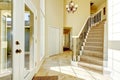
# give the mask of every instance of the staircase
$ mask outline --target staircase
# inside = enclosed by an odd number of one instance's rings
[[[83,66],[84,68],[88,68],[88,69],[96,71],[102,73],[103,71],[103,48],[104,34],[104,22],[106,21],[103,21],[101,22],[95,26],[91,27],[91,29],[89,30],[83,43],[84,43],[82,50],[82,55],[80,56],[80,60],[78,64],[79,66]]]

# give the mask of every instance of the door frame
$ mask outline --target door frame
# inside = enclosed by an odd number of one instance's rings
[[[36,65],[35,66],[36,60],[36,54],[34,54],[34,67],[26,77],[25,79],[24,78],[24,52],[25,54],[24,49],[24,18],[25,6],[26,4],[28,8],[29,6],[29,9],[33,12],[34,16],[34,32],[37,32],[37,11],[33,4],[30,0],[13,0],[13,15],[12,13],[13,17],[13,25],[12,30],[13,28],[12,32],[13,42],[12,41],[13,46],[12,49],[13,47],[12,53],[13,51],[13,63],[12,61],[13,65],[13,78],[11,79],[16,80],[33,80],[32,79],[35,73],[35,69]],[[37,47],[37,34],[33,34],[34,42],[34,53],[38,53],[36,52],[37,50],[36,51]],[[23,51],[19,54],[17,54],[16,51],[17,49],[21,49]],[[20,43],[20,45],[16,45],[16,41],[19,41]]]
[[[37,53],[37,44],[36,39],[37,41],[37,34],[34,33],[37,32],[37,11],[33,4],[30,0],[25,0],[25,4],[23,5],[26,5],[32,12],[34,16],[34,21],[33,25],[34,31],[33,30],[34,34],[33,32],[34,44],[33,42],[34,46],[33,44],[34,48],[33,51],[34,49],[34,54],[33,53],[34,57],[34,68],[33,66],[34,69],[30,71],[30,74],[26,76],[28,77],[25,78],[25,80],[32,80],[33,77],[36,72],[35,73],[36,69],[35,71],[36,67],[36,64],[35,66],[36,61],[36,57],[37,55],[35,53]]]

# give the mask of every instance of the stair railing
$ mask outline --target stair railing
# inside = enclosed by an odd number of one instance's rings
[[[102,20],[101,12],[102,14],[102,10],[100,10],[100,11],[96,13],[92,16],[89,17],[86,21],[79,35],[77,36],[73,36],[72,39],[72,50],[73,52],[72,57],[72,61],[80,61],[80,55],[84,54],[83,53],[82,50],[83,52],[83,47],[85,44],[84,43],[87,35],[91,27],[92,26],[93,26],[102,21],[101,18]]]

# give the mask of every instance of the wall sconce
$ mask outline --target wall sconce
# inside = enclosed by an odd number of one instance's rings
[[[66,5],[66,9],[68,13],[72,12],[73,13],[77,10],[78,6],[76,3],[75,5],[73,1],[70,1],[68,5]]]

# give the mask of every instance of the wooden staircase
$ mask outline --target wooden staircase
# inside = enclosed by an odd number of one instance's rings
[[[82,55],[80,56],[80,60],[78,64],[79,66],[83,66],[85,68],[96,71],[102,73],[103,71],[103,45],[104,41],[103,43],[104,39],[104,22],[106,21],[103,21],[101,22],[95,26],[94,26],[88,31],[85,41],[84,39],[84,44],[82,50]]]

